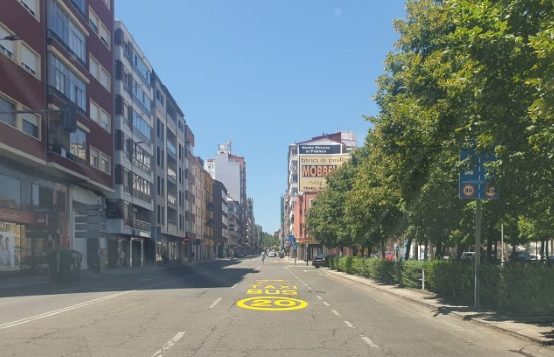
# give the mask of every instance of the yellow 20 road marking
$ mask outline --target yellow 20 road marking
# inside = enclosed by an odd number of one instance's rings
[[[277,296],[256,296],[243,299],[237,302],[237,306],[245,309],[263,311],[290,311],[302,309],[307,307],[308,303],[304,300],[287,297]]]

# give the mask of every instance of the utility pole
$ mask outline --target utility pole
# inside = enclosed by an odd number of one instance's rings
[[[503,223],[501,223],[501,264],[503,267],[504,263],[504,236]]]
[[[480,199],[476,199],[476,214],[475,237],[475,262],[474,283],[474,305],[475,309],[480,309],[480,274],[481,238],[481,234],[482,204]]]

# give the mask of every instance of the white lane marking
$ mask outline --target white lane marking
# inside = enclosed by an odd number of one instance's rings
[[[321,302],[326,306],[328,307],[331,305],[327,302],[325,301]]]
[[[237,287],[238,283],[235,283],[231,288],[233,289]]]
[[[311,291],[312,289],[312,288],[308,286],[307,289]]]
[[[175,345],[184,335],[185,333],[182,331],[180,331],[172,338],[157,351],[151,356],[154,357],[162,357],[164,352],[165,352]]]
[[[18,320],[6,323],[0,325],[0,329],[5,329],[13,327],[37,320],[56,315],[65,312],[77,309],[81,307],[87,306],[91,305],[95,303],[101,302],[137,291],[138,290],[132,290],[128,291],[125,291],[101,297],[91,300],[76,304],[66,307],[50,311],[40,314],[28,317]]]
[[[361,339],[363,340],[371,347],[379,349],[379,346],[372,341],[372,340],[367,337],[363,335],[360,335]]]
[[[347,327],[351,328],[355,328],[355,326],[351,323],[350,322],[345,320],[346,321],[342,321],[347,325]]]
[[[220,302],[221,302],[222,298],[217,298],[210,306],[208,309],[212,309],[213,308]]]
[[[322,300],[324,299],[322,297],[318,295],[319,296],[316,296],[317,299]]]
[[[335,316],[340,316],[340,313],[336,310],[332,309],[331,312],[332,310],[333,314],[337,315]]]

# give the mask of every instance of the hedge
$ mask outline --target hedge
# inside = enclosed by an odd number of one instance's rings
[[[374,258],[344,257],[330,257],[330,267],[343,272],[368,277],[387,284],[395,284],[410,288],[421,288],[422,270],[425,270],[425,281],[427,289],[447,298],[454,298],[458,301],[470,305],[473,301],[474,277],[474,264],[463,262],[438,260],[390,262],[382,259]],[[483,306],[494,309],[500,312],[532,314],[537,313],[554,313],[554,265],[538,263],[530,264],[509,264],[502,266],[484,262],[481,266],[481,301]]]

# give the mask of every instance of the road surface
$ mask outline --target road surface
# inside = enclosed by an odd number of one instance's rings
[[[276,258],[270,258],[262,265],[261,259],[229,260],[195,266],[151,269],[131,273],[110,275],[71,284],[45,284],[33,287],[13,289],[0,289],[0,356],[8,356],[249,356],[544,356],[554,356],[554,351],[451,316],[439,315],[422,306],[405,301],[375,289],[333,276],[321,269],[288,263]]]

